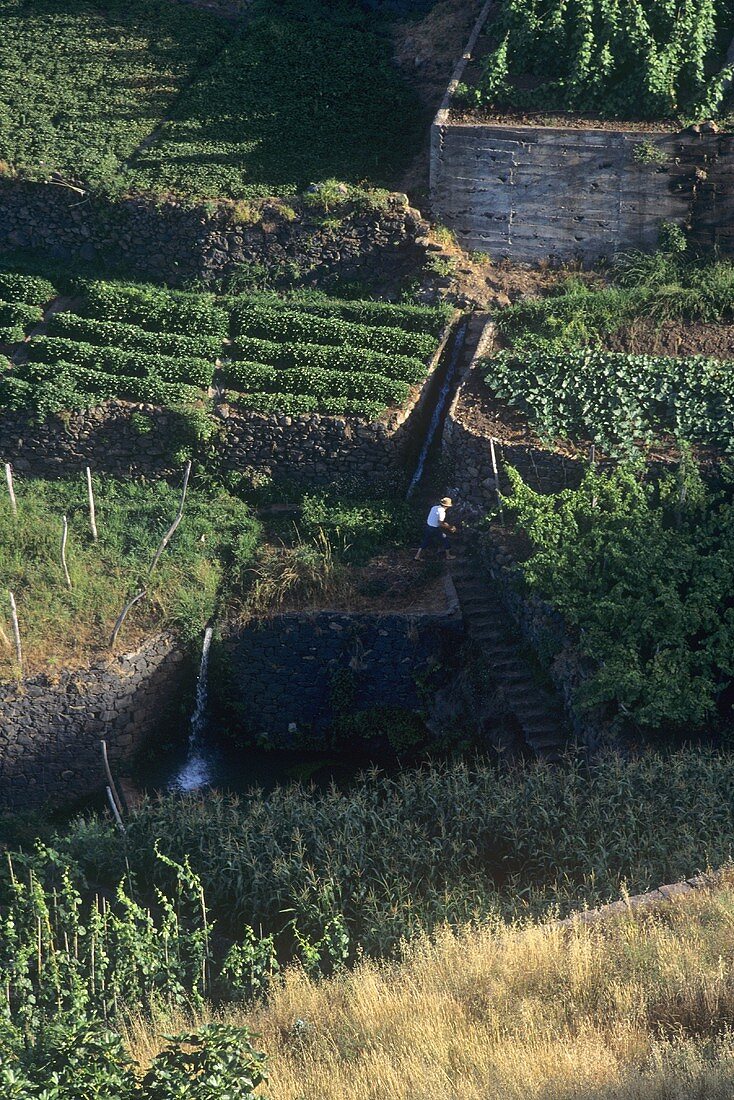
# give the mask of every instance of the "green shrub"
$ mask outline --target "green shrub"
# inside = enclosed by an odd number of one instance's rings
[[[21,382],[32,385],[29,391],[19,390],[18,394],[27,393],[30,407],[42,415],[63,410],[80,410],[93,407],[115,397],[166,406],[175,405],[183,401],[194,403],[202,399],[202,390],[181,383],[169,384],[153,376],[145,378],[134,376],[112,375],[61,360],[53,364],[29,362],[19,369]]]
[[[576,694],[579,708],[601,706],[618,727],[635,732],[693,735],[713,729],[728,716],[718,706],[731,684],[731,654],[734,650],[734,622],[726,609],[734,581],[734,507],[724,494],[707,491],[686,459],[678,475],[642,482],[636,469],[622,466],[612,473],[587,472],[580,488],[543,496],[528,488],[514,470],[508,470],[513,492],[507,503],[532,546],[532,554],[522,569],[529,587],[559,611],[576,636],[580,652],[592,661],[590,673]]]
[[[4,272],[0,272],[0,297],[4,302],[17,303],[23,303],[38,306],[44,305],[56,296],[57,292],[53,285],[46,279],[34,276]]]
[[[101,346],[112,346],[120,349],[180,357],[189,356],[204,359],[215,359],[220,355],[222,348],[221,340],[217,337],[195,337],[163,332],[152,332],[135,325],[120,322],[96,320],[65,312],[53,314],[48,327],[48,335],[65,337]]]
[[[366,325],[401,328],[405,331],[438,335],[452,314],[452,308],[447,305],[432,307],[367,300],[348,300],[329,297],[318,291],[300,290],[283,297],[273,293],[252,294],[233,299],[230,304],[233,336],[239,335],[252,310],[261,308],[286,310]]]
[[[324,398],[338,397],[371,401],[385,406],[405,403],[411,388],[405,383],[375,374],[356,371],[334,370],[324,370],[317,368],[276,368],[253,363],[238,361],[228,365],[227,374],[246,390],[252,392],[282,392]]]
[[[253,308],[248,318],[241,315],[240,335],[248,335],[279,341],[309,342],[313,344],[346,346],[371,349],[387,354],[398,354],[427,359],[437,347],[434,337],[418,333],[402,332],[396,328],[371,326],[311,315],[289,310],[261,308]]]

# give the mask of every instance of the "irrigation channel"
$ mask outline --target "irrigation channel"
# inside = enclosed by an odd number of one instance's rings
[[[253,787],[268,789],[299,779],[326,784],[333,781],[346,784],[361,770],[372,763],[385,763],[364,758],[344,759],[317,752],[275,752],[249,747],[243,750],[232,745],[228,739],[220,736],[210,716],[208,689],[209,660],[213,629],[210,625],[204,632],[193,710],[186,744],[171,752],[146,777],[145,786],[149,789],[176,791],[185,794],[208,788],[215,788],[243,792]],[[458,384],[469,319],[466,315],[461,318],[448,345],[439,375],[441,381],[406,495],[406,500],[411,500],[421,484],[431,459],[440,445],[446,414]]]

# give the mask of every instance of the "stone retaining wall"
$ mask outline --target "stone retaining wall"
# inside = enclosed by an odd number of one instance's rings
[[[420,686],[423,682],[436,688],[448,678],[458,658],[464,627],[457,602],[440,613],[385,614],[353,613],[325,611],[282,614],[250,625],[212,651],[212,699],[225,706],[244,741],[276,749],[323,748],[328,742],[323,739],[339,713],[340,698],[350,716],[379,706],[416,712],[424,706]],[[358,747],[339,743],[338,749]]]
[[[89,464],[93,470],[119,476],[166,477],[181,471],[183,452],[192,456],[199,466],[250,473],[303,486],[326,484],[339,480],[358,481],[362,488],[380,488],[403,480],[418,452],[440,382],[438,367],[453,328],[448,325],[429,364],[426,383],[415,387],[404,409],[388,411],[379,421],[367,422],[354,417],[337,417],[308,414],[296,416],[237,411],[233,406],[217,405],[214,435],[203,443],[192,442],[185,415],[155,406],[115,401],[85,412],[51,416],[39,424],[32,416],[13,412],[0,413],[0,459],[27,476],[61,476],[81,471]]]
[[[171,636],[158,636],[134,652],[113,657],[82,670],[63,672],[56,682],[43,675],[18,685],[0,684],[0,809],[19,811],[62,804],[105,788],[105,782],[99,739],[106,738],[112,768],[124,774],[139,749],[160,731],[165,720],[180,720],[180,700],[187,697],[188,662],[179,645]]]
[[[276,282],[304,278],[319,281],[335,273],[342,279],[378,277],[383,283],[415,269],[425,252],[415,241],[424,237],[428,227],[419,212],[409,206],[405,195],[393,194],[383,207],[369,211],[352,210],[333,228],[324,225],[322,213],[305,208],[297,199],[290,208],[275,201],[264,206],[262,219],[255,224],[238,224],[233,204],[192,203],[139,196],[111,201],[59,185],[0,179],[0,252],[17,249],[34,250],[54,261],[97,263],[147,279],[163,279],[173,284],[196,278],[208,282],[233,272],[239,265],[260,265]]]

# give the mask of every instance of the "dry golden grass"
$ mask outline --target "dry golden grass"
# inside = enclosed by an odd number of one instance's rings
[[[295,969],[288,971],[266,1006],[227,1008],[217,1018],[247,1025],[260,1036],[256,1044],[270,1055],[271,1079],[267,1093],[276,1100],[562,1100],[581,1097],[602,1100],[729,1100],[734,1094],[734,1033],[727,1028],[734,1019],[734,886],[724,885],[714,893],[688,895],[651,914],[631,915],[599,925],[464,928],[413,943],[400,963],[364,962],[354,970],[317,983]],[[145,1064],[160,1048],[157,1033],[190,1022],[165,1018],[154,1031],[140,1021],[131,1027],[128,1037],[132,1053]]]

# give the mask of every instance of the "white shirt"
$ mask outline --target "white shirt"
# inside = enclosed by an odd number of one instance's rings
[[[440,527],[440,524],[445,521],[446,513],[446,509],[440,505],[436,505],[431,508],[427,520],[427,524],[429,527],[436,528]]]

